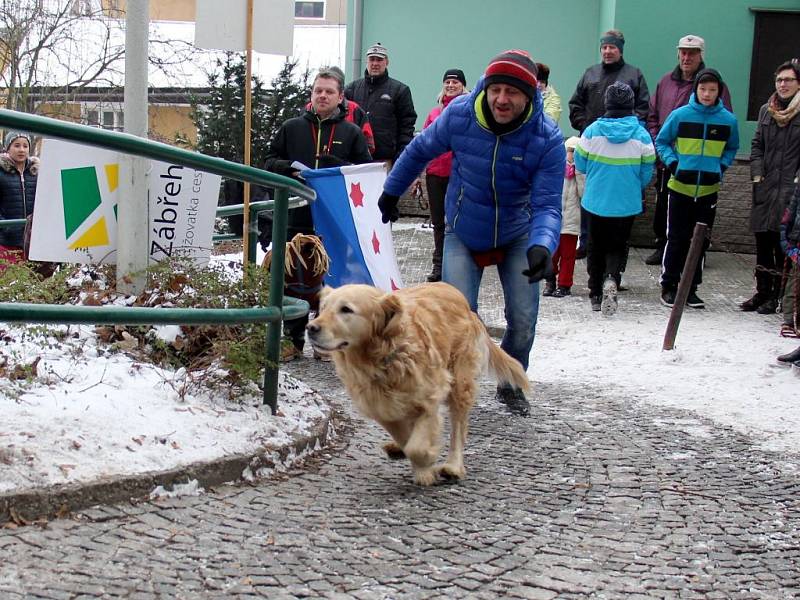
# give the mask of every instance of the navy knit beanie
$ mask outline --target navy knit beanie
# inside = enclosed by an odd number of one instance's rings
[[[604,98],[606,111],[611,111],[617,113],[623,112],[627,115],[633,114],[634,104],[635,104],[634,93],[632,89],[627,83],[616,81],[606,89]]]

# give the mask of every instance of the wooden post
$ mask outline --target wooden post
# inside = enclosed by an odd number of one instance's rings
[[[693,234],[689,251],[684,266],[678,287],[674,304],[671,311],[664,338],[662,350],[674,350],[674,344],[680,322],[685,305],[700,258],[703,252],[708,226],[703,223],[696,223]]]
[[[253,41],[253,0],[248,0],[247,5],[246,50],[245,104],[244,143],[244,164],[250,167],[251,159],[251,148],[252,92],[251,85]],[[243,263],[247,265],[250,231],[250,213],[249,209],[250,199],[250,182],[244,182],[243,191]]]

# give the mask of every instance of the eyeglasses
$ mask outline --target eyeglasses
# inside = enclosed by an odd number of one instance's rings
[[[784,78],[776,78],[775,83],[779,85],[783,83],[790,83],[798,81],[799,80],[795,77],[788,77]]]

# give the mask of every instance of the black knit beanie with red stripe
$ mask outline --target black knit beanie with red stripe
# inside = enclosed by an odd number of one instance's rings
[[[530,99],[534,98],[537,87],[537,68],[529,53],[523,50],[507,50],[492,59],[484,74],[484,87],[497,83],[504,83],[518,88]]]

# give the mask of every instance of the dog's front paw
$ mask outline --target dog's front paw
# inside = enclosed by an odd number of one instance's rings
[[[437,482],[437,474],[435,468],[429,468],[423,469],[415,470],[414,475],[414,481],[417,485],[425,487],[433,485]]]
[[[445,464],[438,467],[437,468],[438,475],[443,479],[449,481],[458,481],[464,479],[465,475],[465,470],[463,467],[459,468],[454,467],[451,465]]]
[[[405,458],[406,456],[403,450],[397,443],[391,441],[384,444],[383,448],[388,457],[393,460],[399,460]]]

